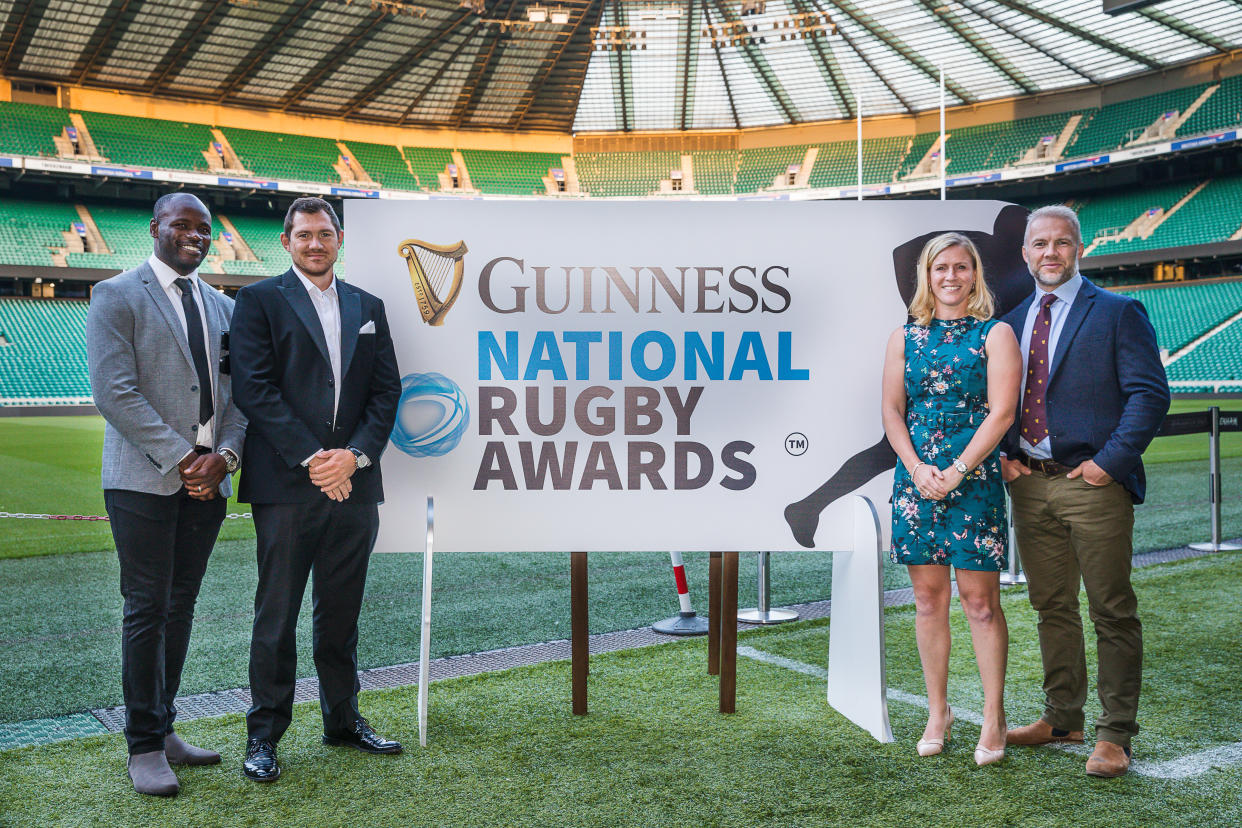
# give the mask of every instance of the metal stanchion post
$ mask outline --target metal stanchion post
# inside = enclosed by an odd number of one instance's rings
[[[799,617],[798,613],[792,610],[770,609],[770,551],[758,552],[757,561],[758,572],[757,577],[758,596],[756,608],[738,611],[738,620],[747,623],[753,624],[770,625],[795,620]]]
[[[1211,542],[1190,544],[1190,548],[1200,551],[1221,551],[1242,549],[1237,544],[1221,543],[1221,478],[1220,455],[1220,407],[1213,406],[1209,409],[1211,421],[1209,463],[1209,493]]]
[[[1019,553],[1014,525],[1012,501],[1006,497],[1009,520],[1009,565],[1007,571],[1000,573],[1000,583],[1004,585],[1022,584],[1027,582],[1026,577],[1020,566]]]

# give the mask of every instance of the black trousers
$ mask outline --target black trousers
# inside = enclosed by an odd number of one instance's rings
[[[183,491],[167,496],[117,489],[104,490],[104,499],[120,564],[120,588],[124,601],[122,652],[122,685],[126,711],[125,733],[130,755],[163,750],[165,735],[172,732],[176,709],[174,704],[190,639],[195,604],[206,566],[226,511],[226,500],[197,501]]]
[[[278,741],[291,723],[296,675],[296,626],[308,577],[312,575],[313,636],[312,649],[319,680],[324,732],[331,735],[347,732],[358,715],[357,696],[360,686],[357,676],[358,617],[361,607],[369,559],[379,527],[378,510],[376,503],[335,502],[326,497],[307,504],[251,504],[256,530],[259,577],[249,665],[252,705],[247,714],[248,737]]]

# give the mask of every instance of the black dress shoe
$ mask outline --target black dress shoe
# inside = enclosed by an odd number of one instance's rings
[[[402,752],[402,747],[398,742],[386,739],[376,734],[365,718],[358,717],[348,732],[339,734],[324,734],[323,739],[324,744],[336,746],[349,746],[368,753],[377,754],[396,754]]]
[[[243,774],[254,781],[267,783],[276,781],[280,775],[280,768],[277,761],[275,744],[265,739],[249,739],[247,746],[246,757],[243,763]]]

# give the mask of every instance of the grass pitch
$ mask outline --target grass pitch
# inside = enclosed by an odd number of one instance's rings
[[[121,607],[116,559],[107,523],[0,519],[0,642],[6,657],[0,661],[0,723],[53,716],[121,703],[119,664]],[[436,568],[434,657],[568,638],[568,555],[480,554],[440,555]],[[103,514],[98,472],[103,420],[97,417],[0,418],[0,511]],[[256,580],[252,524],[247,520],[227,521],[205,577],[181,691],[185,695],[244,686]],[[1208,539],[1206,436],[1188,435],[1158,440],[1148,452],[1150,499],[1136,511],[1136,543],[1139,550],[1168,548]],[[374,555],[362,614],[359,659],[363,668],[416,661],[422,555]],[[600,632],[641,627],[677,612],[668,557],[661,552],[590,555],[591,630]],[[776,605],[821,599],[830,595],[831,555],[800,550],[780,553],[772,561],[772,596]],[[1242,535],[1242,438],[1225,435],[1225,537]],[[686,554],[687,572],[696,608],[705,613],[707,555]],[[299,676],[312,675],[309,598],[299,628]],[[743,557],[739,599],[742,606],[755,605],[754,559]],[[887,565],[885,579],[887,588],[909,585],[903,568]],[[1174,410],[1203,410],[1211,401],[1178,401]],[[1222,408],[1242,407],[1242,401],[1221,400]],[[230,512],[246,511],[247,506],[230,503]],[[66,680],[31,680],[56,675]]]
[[[826,706],[823,680],[740,658],[736,715],[716,713],[717,683],[705,674],[705,643],[701,639],[593,657],[589,717],[569,715],[569,664],[559,662],[437,683],[431,689],[429,748],[418,748],[414,688],[363,694],[362,707],[382,732],[403,740],[408,750],[400,757],[376,757],[320,745],[316,704],[298,705],[293,726],[279,747],[285,775],[274,785],[257,786],[239,775],[245,727],[238,716],[193,721],[178,728],[188,739],[222,750],[222,766],[181,770],[182,794],[172,801],[134,795],[123,772],[124,740],[114,735],[0,753],[0,821],[7,825],[180,825],[677,826],[857,826],[960,825],[1087,826],[1224,826],[1242,823],[1242,766],[1226,763],[1174,782],[1133,774],[1111,781],[1083,775],[1084,756],[1044,748],[1012,749],[1003,764],[978,770],[970,757],[979,729],[959,722],[946,754],[922,760],[913,750],[926,714],[915,706],[889,703],[896,742],[881,746]],[[1135,575],[1146,631],[1145,686],[1135,751],[1139,763],[1169,760],[1233,741],[1242,715],[1242,646],[1236,633],[1237,584],[1242,576],[1242,556],[1234,553],[1143,570]],[[1040,711],[1039,667],[1033,615],[1020,589],[1004,597],[1012,638],[1007,691],[1010,722],[1024,724]],[[829,622],[815,621],[744,633],[741,644],[810,664],[825,665]],[[887,613],[889,686],[922,695],[910,608]],[[949,698],[961,708],[981,709],[981,694],[964,619],[956,608]],[[1091,695],[1087,715],[1097,711]]]

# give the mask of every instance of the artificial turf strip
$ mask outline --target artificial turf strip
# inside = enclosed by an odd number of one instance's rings
[[[589,717],[570,716],[568,663],[558,662],[436,683],[431,689],[429,748],[418,748],[414,688],[365,693],[361,705],[380,730],[408,746],[403,757],[376,757],[320,745],[316,704],[298,705],[293,726],[279,746],[284,775],[275,785],[258,786],[239,776],[244,726],[239,716],[191,721],[178,730],[192,741],[222,749],[224,765],[180,770],[183,792],[175,801],[134,795],[123,772],[124,743],[119,734],[0,753],[0,794],[6,825],[219,825],[674,826],[833,825],[1216,826],[1242,823],[1242,766],[1227,766],[1174,782],[1132,775],[1113,781],[1085,777],[1082,756],[1046,749],[1012,749],[1002,765],[977,770],[970,755],[979,728],[961,722],[945,755],[921,760],[913,749],[927,714],[913,705],[889,704],[896,743],[880,745],[826,706],[824,681],[748,659],[739,660],[737,714],[717,714],[717,683],[705,674],[705,642],[699,640],[596,656],[592,660]],[[1134,743],[1139,760],[1164,760],[1238,738],[1231,725],[1242,719],[1242,692],[1234,680],[1242,671],[1232,596],[1242,572],[1242,556],[1234,554],[1152,568],[1136,575],[1148,641],[1141,734]],[[1020,591],[1003,598],[1012,634],[1007,710],[1015,723],[1039,711],[1038,656],[1032,613]],[[743,633],[742,644],[814,664],[825,663],[829,623],[814,621]],[[921,695],[911,611],[898,608],[887,615],[889,685]],[[956,608],[950,696],[960,704],[979,710],[978,683],[962,615]]]

